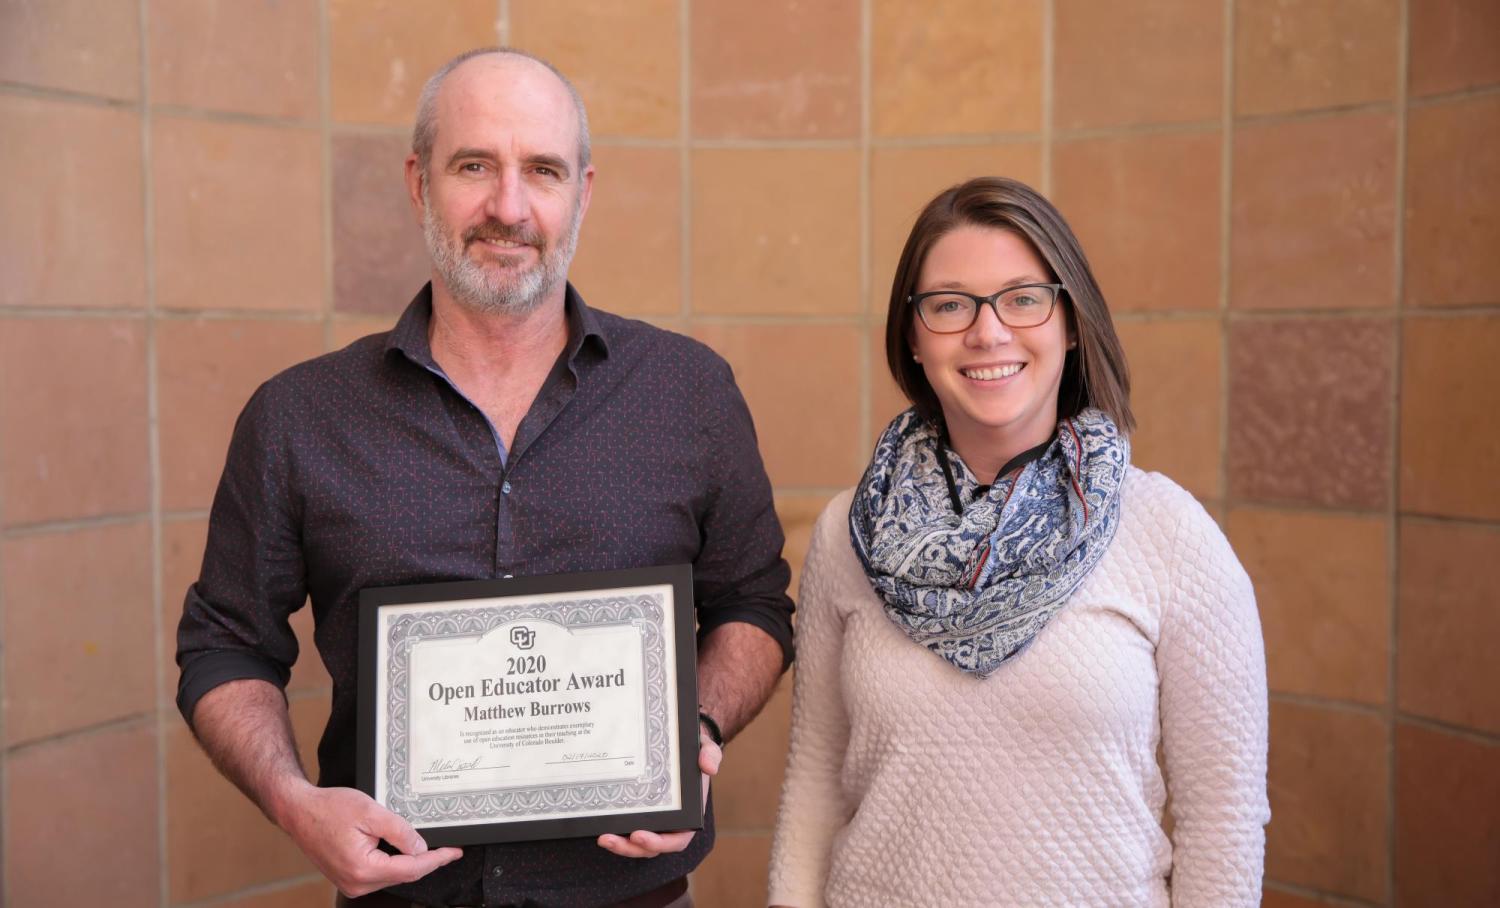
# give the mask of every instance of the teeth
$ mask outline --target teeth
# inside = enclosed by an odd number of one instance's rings
[[[1007,365],[991,368],[965,369],[960,371],[967,377],[978,380],[994,380],[1011,376],[1020,371],[1024,364],[1012,363]]]

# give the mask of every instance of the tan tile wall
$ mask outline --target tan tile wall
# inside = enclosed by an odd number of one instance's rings
[[[1137,463],[1172,474],[1218,515],[1258,585],[1273,693],[1268,906],[1500,905],[1500,416],[1500,31],[1495,0],[956,0],[935,5],[891,0],[451,0],[438,4],[369,0],[0,0],[0,696],[0,904],[299,907],[327,904],[330,892],[299,853],[209,767],[172,708],[174,622],[201,555],[207,511],[233,418],[254,386],[279,368],[387,326],[427,271],[398,177],[415,97],[426,74],[459,49],[508,40],[553,58],[591,102],[600,177],[573,277],[591,302],[698,336],[730,359],[755,415],[795,568],[822,504],[857,477],[875,433],[902,405],[882,365],[883,310],[894,263],[914,212],[934,191],[972,174],[1008,173],[1048,191],[1076,226],[1113,304],[1136,377]],[[694,883],[703,906],[759,906],[788,727],[788,682],[731,751],[718,789],[721,843]],[[327,674],[304,658],[291,684],[294,722],[308,751],[326,714]]]

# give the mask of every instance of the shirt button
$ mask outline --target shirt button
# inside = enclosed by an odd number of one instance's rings
[[[502,485],[502,493],[508,495],[511,491],[511,485],[508,481],[504,481]]]
[[[492,875],[496,878],[500,878],[503,874],[503,869],[497,866],[492,869]]]

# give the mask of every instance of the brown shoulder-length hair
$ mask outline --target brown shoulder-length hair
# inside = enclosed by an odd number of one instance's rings
[[[1129,402],[1130,381],[1125,358],[1104,299],[1076,237],[1056,208],[1039,193],[1019,181],[998,177],[980,177],[945,190],[928,203],[915,222],[901,254],[892,287],[886,326],[886,356],[893,378],[921,416],[938,425],[942,420],[941,406],[919,363],[914,362],[910,338],[916,316],[912,301],[928,252],[939,239],[957,227],[968,225],[1010,230],[1025,238],[1064,288],[1060,300],[1076,334],[1077,346],[1066,354],[1058,399],[1058,420],[1069,418],[1088,406],[1107,412],[1124,435],[1133,431],[1134,421]]]

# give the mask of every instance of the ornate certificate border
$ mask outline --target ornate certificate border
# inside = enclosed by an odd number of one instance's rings
[[[702,828],[701,784],[697,763],[697,695],[690,565],[616,571],[366,589],[361,591],[357,777],[360,788],[416,826],[430,845],[469,844],[625,833],[638,829],[669,830]],[[413,790],[409,757],[413,648],[427,641],[474,641],[497,628],[520,621],[551,624],[564,629],[607,628],[638,633],[640,642],[645,754],[644,765],[608,778],[575,783],[522,783],[425,794]]]

